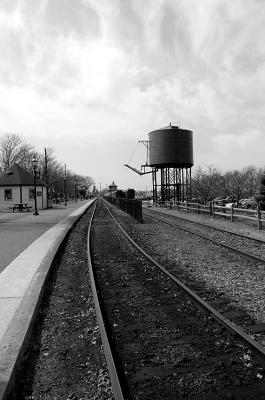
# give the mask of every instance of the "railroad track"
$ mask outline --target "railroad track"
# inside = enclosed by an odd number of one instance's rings
[[[239,248],[244,242],[244,248],[249,246],[250,250],[255,245],[255,251],[261,254],[264,247],[264,242],[260,240],[249,238],[240,234],[234,234],[229,231],[223,231],[217,228],[212,228],[204,224],[198,223],[193,221],[189,221],[180,217],[176,217],[176,221],[174,224],[175,215],[173,219],[169,216],[164,214],[158,217],[149,213],[145,213],[152,219],[189,234],[194,234],[194,236],[207,241],[216,245],[221,249],[229,250],[231,256],[227,253],[223,262],[223,273],[226,274],[226,265],[229,270],[233,264],[235,271],[232,278],[233,281],[238,274],[236,280],[240,286],[240,273],[238,266],[240,265],[240,270],[246,268],[246,273],[241,279],[246,279],[246,282],[255,279],[255,275],[259,274],[260,268],[264,269],[264,259],[248,252],[243,251]],[[264,345],[265,341],[265,324],[260,321],[260,316],[253,312],[253,306],[250,306],[251,300],[248,301],[248,306],[243,308],[238,304],[238,300],[224,287],[222,291],[207,287],[206,288],[204,283],[190,275],[179,271],[182,280],[198,294],[202,298],[217,308],[220,312],[240,326],[249,334],[253,335],[258,342]],[[241,261],[239,265],[233,261],[239,257],[233,257],[233,253],[240,257]],[[221,241],[232,242],[240,240],[233,246],[225,244]],[[259,302],[259,297],[252,297],[252,305]],[[250,268],[256,268],[258,272],[254,275]],[[204,228],[204,234],[198,232],[198,228]],[[190,225],[197,228],[196,231],[190,229]],[[210,236],[215,234],[214,239]],[[203,246],[202,241],[199,246]],[[244,291],[240,296],[244,296]],[[184,222],[184,226],[180,223]],[[176,268],[168,268],[173,270]],[[230,284],[227,281],[226,285]]]
[[[215,227],[209,227],[209,226],[198,222],[192,221],[176,216],[171,216],[163,213],[155,212],[160,216],[154,215],[154,212],[148,212],[146,210],[142,213],[148,217],[164,223],[174,228],[179,229],[192,234],[209,241],[217,245],[242,255],[259,263],[265,263],[265,242],[255,238],[251,238],[238,233],[225,230],[225,231]],[[231,238],[233,242],[231,246]],[[249,251],[245,251],[246,247]],[[172,221],[176,220],[176,222]]]
[[[143,250],[128,235],[107,208],[100,203],[95,213],[89,231],[90,275],[94,281],[93,290],[101,327],[103,341],[116,399],[179,399],[183,398],[198,399],[264,399],[265,387],[262,367],[265,363],[265,349],[242,330],[201,298]],[[253,352],[261,364],[252,357]]]

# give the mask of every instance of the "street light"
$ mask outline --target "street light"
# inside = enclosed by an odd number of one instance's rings
[[[63,178],[64,180],[64,205],[67,206],[67,200],[66,185],[66,172]]]
[[[34,156],[31,162],[32,162],[34,175],[34,196],[35,206],[35,210],[33,214],[34,215],[39,215],[37,208],[37,199],[36,182],[38,172],[37,169],[37,164],[38,162],[35,156]]]
[[[75,202],[77,202],[77,183],[75,180],[74,184],[74,188]]]

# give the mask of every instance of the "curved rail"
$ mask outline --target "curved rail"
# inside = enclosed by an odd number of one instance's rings
[[[178,229],[182,230],[182,231],[190,233],[196,236],[209,241],[209,242],[235,252],[238,254],[241,254],[250,259],[256,261],[260,262],[265,263],[264,259],[253,255],[249,253],[235,248],[229,245],[215,241],[215,240],[201,234],[188,229],[182,228],[184,227],[177,226],[177,230]],[[176,225],[173,224],[158,217],[145,212],[146,215],[151,218],[155,219],[168,225],[176,229]],[[221,229],[217,229],[218,231],[231,234],[231,235],[235,234],[228,231],[222,231]],[[246,239],[247,239],[254,240],[252,239],[242,235],[238,235]],[[253,239],[260,242],[264,245],[264,241],[260,241],[257,239]],[[198,225],[202,225],[208,227],[206,225],[198,223]],[[192,221],[190,221],[195,224],[197,223]],[[177,218],[181,219],[182,218],[176,217]]]
[[[112,385],[113,395],[114,393],[115,400],[124,400],[119,378],[115,364],[108,337],[104,322],[98,297],[97,292],[92,263],[91,256],[91,247],[90,243],[91,239],[91,229],[97,205],[96,203],[89,225],[88,230],[87,248],[88,264],[91,284],[96,312],[98,322],[103,345],[104,351]]]
[[[169,272],[159,263],[142,249],[127,233],[119,223],[113,215],[108,207],[104,201],[104,204],[109,213],[119,228],[134,247],[151,262],[170,278],[177,286],[181,288],[184,292],[192,301],[196,303],[199,308],[205,311],[211,315],[218,323],[222,325],[231,332],[239,337],[241,341],[245,343],[253,352],[263,365],[265,365],[265,348],[253,339],[241,329],[233,324],[230,320],[226,318],[219,312],[213,307],[201,298],[184,284]]]

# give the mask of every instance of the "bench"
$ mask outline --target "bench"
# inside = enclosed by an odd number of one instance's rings
[[[8,207],[13,210],[13,212],[17,211],[20,212],[24,212],[22,211],[27,210],[29,212],[32,207],[33,206],[31,206],[26,203],[18,203],[16,204],[11,205],[13,206]]]

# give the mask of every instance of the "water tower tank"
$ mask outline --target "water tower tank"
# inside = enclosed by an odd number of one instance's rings
[[[149,165],[154,167],[163,168],[189,168],[193,166],[193,132],[185,129],[181,129],[177,126],[172,126],[171,124],[167,127],[156,130],[149,133]]]

